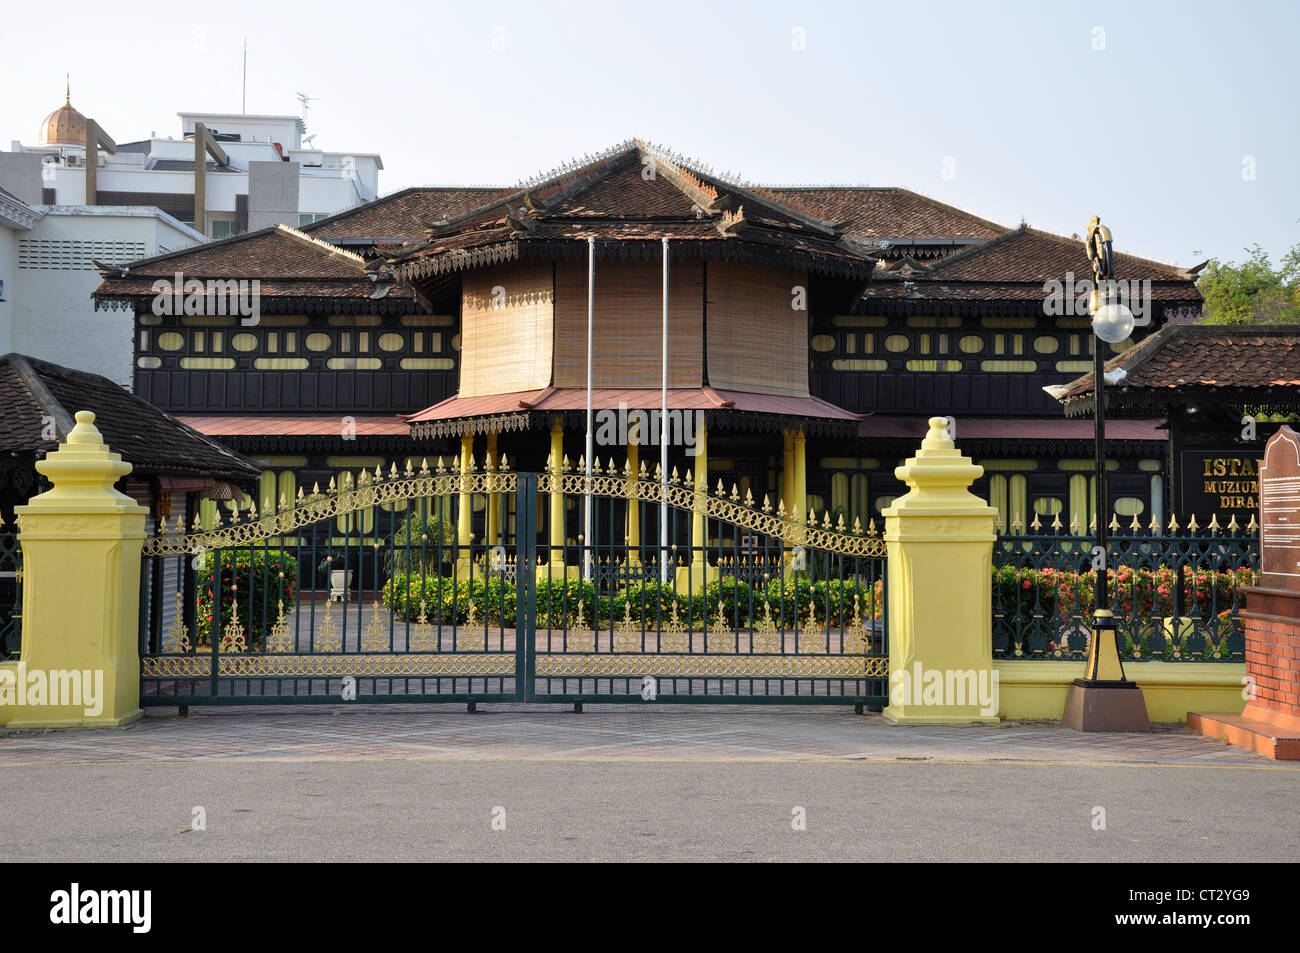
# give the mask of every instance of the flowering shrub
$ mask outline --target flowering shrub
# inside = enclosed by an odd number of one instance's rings
[[[1068,616],[1078,610],[1085,614],[1094,606],[1096,573],[1000,566],[993,569],[993,605],[1010,613]],[[1172,616],[1177,577],[1174,569],[1163,566],[1156,568],[1121,566],[1110,574],[1109,595],[1119,614],[1127,617]],[[1245,595],[1239,590],[1258,581],[1258,572],[1245,568],[1231,571],[1208,571],[1187,566],[1182,568],[1184,594],[1183,615],[1190,615],[1195,607],[1204,618],[1231,613],[1235,591],[1238,609],[1245,607]]]
[[[993,568],[993,606],[1000,632],[1023,636],[1036,631],[1051,631],[1066,635],[1089,616],[1095,601],[1096,573],[1008,566]],[[1190,651],[1208,658],[1223,657],[1224,640],[1242,633],[1237,613],[1247,605],[1243,587],[1257,583],[1260,573],[1249,568],[1215,571],[1185,565],[1181,570],[1183,596],[1180,616],[1197,618],[1197,644],[1189,646],[1190,629],[1182,626],[1176,647],[1184,656]],[[1151,655],[1153,636],[1158,648],[1165,643],[1164,620],[1173,616],[1179,570],[1166,566],[1153,568],[1122,565],[1110,573],[1108,596],[1123,634],[1125,653],[1138,658]],[[1046,643],[1049,652],[1058,648],[1055,639]],[[1070,650],[1082,651],[1082,643],[1069,645]]]
[[[254,548],[220,550],[220,625],[223,631],[231,620],[232,606],[237,603],[239,620],[243,623],[249,649],[261,648],[266,633],[279,617],[279,601],[283,599],[286,614],[296,605],[298,586],[298,561],[283,550]],[[213,608],[214,590],[217,584],[217,562],[212,552],[205,554],[195,582],[199,596],[196,623],[198,642],[208,644],[213,624]]]

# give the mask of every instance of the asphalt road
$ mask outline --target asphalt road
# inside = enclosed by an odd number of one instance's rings
[[[0,771],[0,856],[10,861],[195,861],[206,860],[433,861],[702,861],[1036,861],[1040,860],[1207,861],[1293,860],[1300,837],[1300,772],[1268,763],[1206,766],[1177,764],[947,763],[902,760],[884,761],[462,761],[443,760],[201,761],[11,764]],[[194,830],[194,807],[204,808],[206,830]],[[803,808],[806,830],[794,830],[795,808]],[[1105,830],[1094,830],[1097,807],[1105,810]]]

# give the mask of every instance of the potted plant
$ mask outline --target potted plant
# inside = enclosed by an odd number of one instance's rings
[[[323,577],[327,577],[330,585],[329,596],[329,601],[343,601],[346,591],[350,586],[353,573],[351,569],[333,568],[334,557],[328,555],[318,564],[318,570]]]

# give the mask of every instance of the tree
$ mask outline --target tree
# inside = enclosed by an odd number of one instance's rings
[[[1259,324],[1300,323],[1300,242],[1283,257],[1279,267],[1274,268],[1267,253],[1257,245],[1245,250],[1249,256],[1240,265],[1211,260],[1201,274],[1197,286],[1205,300],[1203,315],[1199,324]]]

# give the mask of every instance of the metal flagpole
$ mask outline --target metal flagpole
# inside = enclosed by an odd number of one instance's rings
[[[584,533],[583,546],[584,580],[591,581],[592,511],[591,481],[593,468],[593,414],[592,379],[594,304],[594,238],[588,238],[588,254],[589,258],[588,279],[587,354],[586,434],[586,490],[584,504]]]
[[[668,579],[668,448],[667,436],[668,424],[667,384],[668,364],[669,260],[669,238],[662,238],[663,261],[662,270],[662,359],[661,416],[659,420],[661,487],[660,537],[661,549],[660,556],[661,582],[666,583]]]

